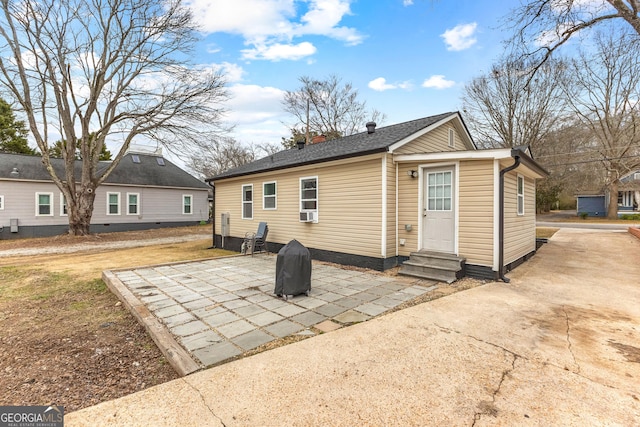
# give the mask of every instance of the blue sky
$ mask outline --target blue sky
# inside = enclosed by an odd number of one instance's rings
[[[296,90],[300,85],[298,78],[304,75],[322,79],[334,73],[358,89],[360,99],[387,115],[383,126],[448,111],[460,109],[460,96],[465,83],[488,70],[504,49],[502,43],[507,35],[500,22],[508,12],[520,3],[516,0],[501,1],[439,0],[188,0],[202,29],[203,39],[197,46],[195,63],[222,68],[226,74],[230,93],[228,121],[236,126],[233,136],[244,144],[277,143],[289,133],[285,124],[293,119],[282,111],[281,100],[285,90]]]

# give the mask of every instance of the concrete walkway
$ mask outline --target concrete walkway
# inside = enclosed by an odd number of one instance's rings
[[[368,320],[436,289],[436,282],[403,277],[391,277],[340,268],[322,263],[314,263],[310,296],[295,296],[284,300],[274,295],[276,255],[257,254],[253,256],[237,256],[200,261],[105,272],[103,278],[109,287],[128,307],[146,328],[167,359],[180,375],[190,374],[204,367],[215,365],[276,340],[293,335],[312,336],[318,333],[333,331],[343,326]]]
[[[431,425],[437,426],[550,425],[638,425],[640,412],[640,241],[627,233],[571,229],[562,229],[529,261],[510,273],[511,283],[491,283],[312,338],[209,369],[125,397],[65,415],[65,426],[121,426],[125,425],[186,426]]]

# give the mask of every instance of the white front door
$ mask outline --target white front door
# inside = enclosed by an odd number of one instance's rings
[[[422,245],[422,249],[450,253],[455,253],[455,197],[454,166],[445,168],[425,169],[423,187],[424,194],[423,198]]]

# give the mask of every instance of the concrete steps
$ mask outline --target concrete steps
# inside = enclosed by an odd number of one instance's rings
[[[464,271],[465,259],[455,255],[435,252],[423,251],[411,252],[409,260],[404,262],[399,270],[399,274],[426,279],[434,280],[451,283],[460,278],[464,275]]]

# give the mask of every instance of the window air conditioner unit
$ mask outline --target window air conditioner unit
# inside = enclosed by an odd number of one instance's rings
[[[307,212],[300,212],[300,221],[303,222],[313,222],[315,219],[315,212],[305,211]]]

